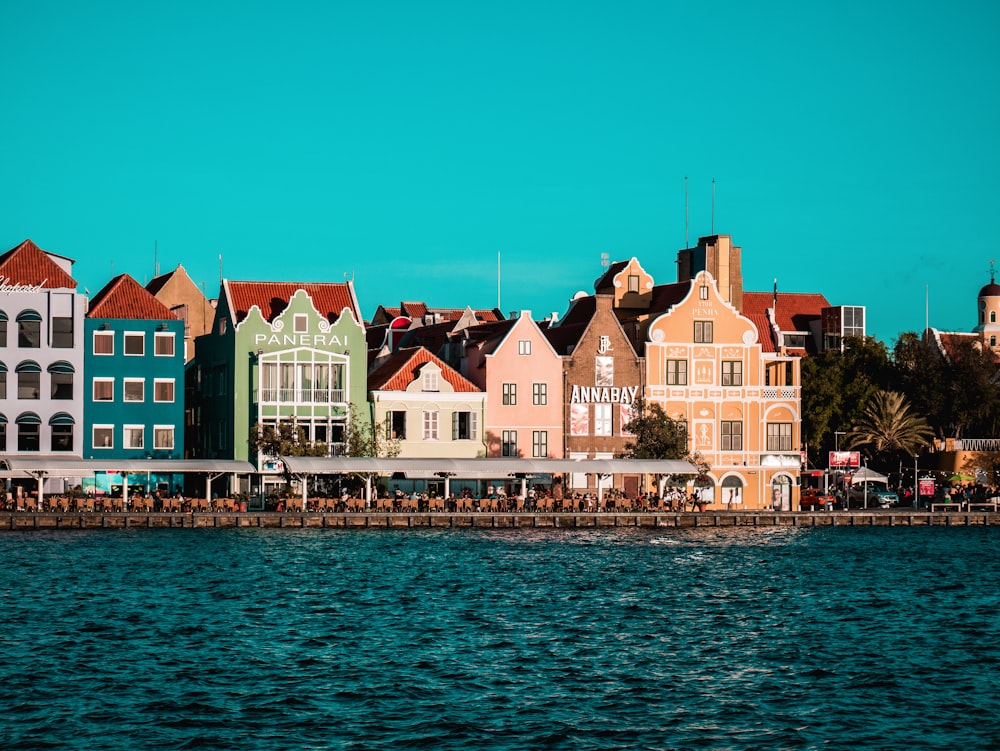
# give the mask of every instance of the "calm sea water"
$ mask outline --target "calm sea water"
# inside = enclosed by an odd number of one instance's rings
[[[998,528],[836,528],[817,529],[336,531],[332,530],[136,530],[1,534],[0,749],[846,749],[987,749],[1000,747],[1000,561]]]

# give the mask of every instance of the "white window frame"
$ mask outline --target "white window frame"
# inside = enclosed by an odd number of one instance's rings
[[[145,332],[139,331],[125,331],[123,334],[123,354],[127,357],[141,357],[145,356]],[[128,353],[128,343],[130,339],[139,339],[142,343],[142,351],[139,353]]]
[[[115,352],[115,337],[113,331],[98,330],[93,332],[92,349],[92,353],[96,356],[100,357],[107,356],[114,356]],[[96,342],[98,338],[111,340],[111,352],[98,352],[96,346]]]
[[[440,375],[439,371],[432,369],[428,370],[424,370],[422,374],[422,391],[438,392],[440,389],[439,379]]]
[[[122,401],[130,403],[145,403],[145,378],[123,378],[123,382]],[[142,398],[136,399],[128,398],[128,385],[138,383],[142,386]]]
[[[145,426],[140,424],[126,424],[122,426],[123,428],[123,435],[122,448],[130,450],[143,450],[145,447]],[[128,440],[130,436],[130,432],[135,430],[139,430],[140,444],[139,446],[129,445]]]
[[[174,450],[176,444],[175,441],[175,426],[171,425],[157,425],[153,424],[153,437],[154,443],[153,450]],[[169,431],[170,439],[170,446],[157,445],[157,435],[158,431]]]
[[[115,435],[114,425],[110,424],[94,424],[92,427],[92,437],[91,444],[94,449],[103,449],[105,450],[114,448],[114,433]],[[111,440],[109,445],[105,446],[98,443],[96,436],[97,430],[106,430],[110,435]]]
[[[154,332],[154,356],[159,357],[173,357],[176,352],[175,334],[172,332]],[[170,341],[170,353],[163,353],[159,352],[159,343],[163,341]]]
[[[425,410],[422,412],[423,440],[439,440],[439,416],[440,414],[438,410]]]
[[[115,391],[114,387],[115,379],[111,378],[96,377],[92,379],[92,385],[91,398],[92,402],[104,403],[113,402],[115,401]],[[111,383],[111,395],[109,399],[98,399],[96,395],[96,385],[99,383]]]
[[[593,415],[594,416],[593,433],[594,436],[609,436],[613,435],[612,428],[613,412],[611,403],[595,403]]]
[[[531,356],[531,340],[518,340],[518,354],[522,356]]]
[[[156,378],[154,380],[153,401],[156,403],[174,403],[176,400],[176,392],[175,379],[164,379]],[[170,384],[171,390],[171,399],[162,399],[158,398],[157,387],[162,384]]]

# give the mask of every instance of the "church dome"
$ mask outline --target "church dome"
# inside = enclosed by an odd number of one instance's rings
[[[988,284],[981,289],[978,296],[981,298],[984,297],[1000,297],[1000,284],[997,284],[991,281],[992,282]]]

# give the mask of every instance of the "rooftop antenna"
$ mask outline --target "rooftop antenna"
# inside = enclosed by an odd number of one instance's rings
[[[220,286],[223,281],[223,257],[221,253],[219,255],[219,270]]]
[[[710,234],[714,235],[714,224],[715,202],[715,180],[713,177],[712,182],[712,193],[711,216],[711,232]]]
[[[154,240],[154,278],[160,276],[160,269],[158,261],[158,241]]]
[[[990,283],[993,284],[995,280],[995,266],[994,268],[995,261],[991,259],[990,262]]]
[[[497,258],[497,309],[502,311],[501,302],[501,253],[498,249]]]
[[[685,248],[689,248],[689,212],[688,189],[688,178],[686,175],[684,178],[685,202]]]
[[[610,265],[610,258],[609,253],[603,252],[601,254],[601,265],[604,270],[608,269]]]

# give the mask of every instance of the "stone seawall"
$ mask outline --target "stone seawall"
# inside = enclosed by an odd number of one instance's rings
[[[0,512],[0,532],[65,529],[169,529],[192,528],[380,529],[445,528],[555,528],[566,529],[623,527],[664,528],[789,526],[795,527],[844,526],[987,526],[1000,524],[1000,513],[959,511],[937,512],[890,511],[811,512],[757,512],[555,513],[453,513],[449,512],[397,513],[313,513],[267,512],[109,513],[99,512],[65,513]]]

